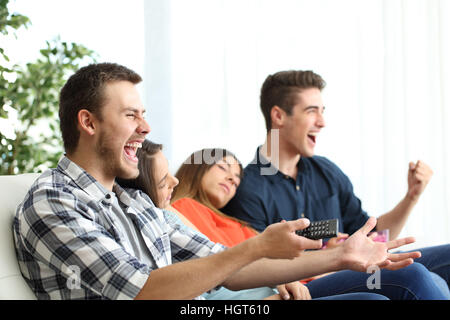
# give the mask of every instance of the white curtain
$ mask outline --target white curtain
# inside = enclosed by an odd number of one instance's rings
[[[450,242],[450,96],[450,1],[446,0],[236,0],[145,0],[146,39],[145,92],[149,122],[153,129],[149,138],[163,144],[173,171],[191,152],[206,147],[224,147],[235,153],[245,165],[252,160],[257,146],[263,143],[265,136],[264,121],[259,109],[259,90],[267,75],[282,70],[294,69],[313,70],[322,75],[328,84],[324,92],[327,126],[320,135],[316,153],[327,157],[339,165],[353,182],[356,194],[361,198],[364,209],[375,217],[393,208],[405,194],[408,162],[420,159],[432,166],[434,176],[407,223],[402,235],[415,235],[418,241],[410,248]]]

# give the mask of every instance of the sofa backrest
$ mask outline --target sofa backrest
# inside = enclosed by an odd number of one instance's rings
[[[7,176],[0,176],[0,300],[23,300],[36,299],[35,295],[25,281],[20,272],[15,252],[12,230],[12,224],[15,213],[17,207],[23,200],[27,191],[40,174],[26,174]]]

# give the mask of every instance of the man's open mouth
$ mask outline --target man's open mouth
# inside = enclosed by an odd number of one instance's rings
[[[130,143],[127,143],[124,148],[124,152],[126,156],[129,160],[134,162],[138,162],[138,159],[136,155],[137,149],[142,147],[142,144],[138,142],[134,142]]]
[[[318,134],[319,133],[310,133],[309,135],[308,133],[308,138],[311,142],[315,144],[316,142],[316,138]]]

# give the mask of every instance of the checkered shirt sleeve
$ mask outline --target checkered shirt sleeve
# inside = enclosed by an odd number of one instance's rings
[[[46,178],[34,185],[22,206],[18,208],[14,223],[14,231],[17,255],[21,271],[27,282],[35,293],[38,299],[123,299],[135,297],[146,282],[151,270],[148,266],[142,264],[129,254],[118,244],[110,230],[106,229],[94,214],[99,208],[97,203],[86,203],[77,198],[69,187],[60,187],[56,181],[48,183]]]

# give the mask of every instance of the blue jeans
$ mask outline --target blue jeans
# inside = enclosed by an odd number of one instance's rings
[[[362,292],[379,294],[393,300],[445,300],[449,297],[437,286],[430,272],[420,263],[414,263],[409,266],[396,271],[384,270],[380,270],[380,284],[379,288],[369,289],[367,283],[372,274],[347,270],[338,272],[312,281],[306,284],[313,299],[323,297],[335,295]]]
[[[445,281],[449,286],[450,274],[450,243],[445,245],[435,246],[414,250],[415,251],[420,251],[422,255],[421,257],[414,261],[420,263],[423,265],[430,271],[435,273],[445,280]]]
[[[332,296],[313,298],[313,300],[389,300],[388,298],[382,295],[377,294],[373,293],[366,293],[363,292],[359,293],[353,293],[343,294]]]
[[[450,297],[449,285],[450,275],[450,245],[442,245],[429,247],[418,249],[413,251],[420,251],[422,255],[421,257],[414,261],[423,265],[430,271],[435,282],[441,289],[444,292]]]

